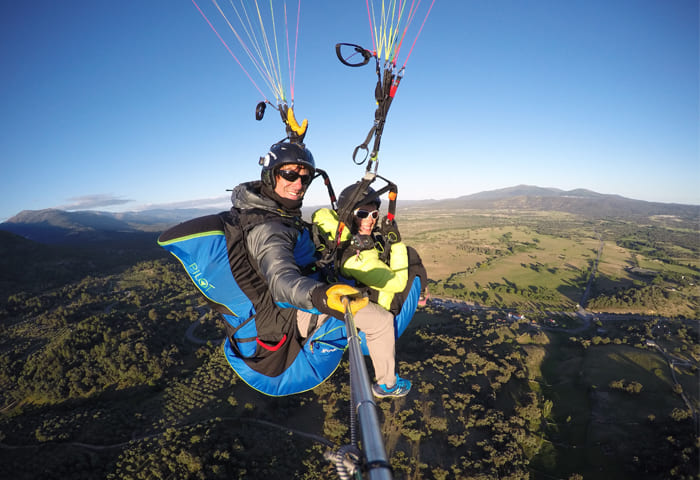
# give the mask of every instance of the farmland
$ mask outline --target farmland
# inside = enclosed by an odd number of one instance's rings
[[[421,253],[431,281],[430,289],[438,295],[464,300],[477,305],[488,305],[527,311],[574,311],[582,301],[592,310],[599,312],[633,313],[700,319],[700,292],[697,253],[700,247],[685,231],[661,226],[642,226],[636,234],[626,222],[584,220],[573,215],[558,212],[506,213],[473,213],[452,216],[430,211],[410,212],[402,217],[406,241]],[[642,243],[628,241],[635,236],[644,238],[654,236],[661,239]],[[686,239],[690,244],[669,246],[669,240]],[[585,298],[586,288],[592,277],[591,289]]]

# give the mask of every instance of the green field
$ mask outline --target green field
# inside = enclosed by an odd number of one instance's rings
[[[654,232],[661,240],[653,242],[630,241],[636,237],[629,224],[584,221],[572,215],[555,212],[510,213],[506,212],[485,214],[476,212],[453,213],[410,210],[400,217],[405,241],[416,248],[424,260],[433,291],[442,296],[455,298],[479,305],[488,305],[527,311],[573,311],[582,300],[590,277],[594,271],[594,281],[585,302],[595,312],[638,313],[700,318],[700,270],[693,255],[700,247],[694,243],[687,245],[670,245],[667,237],[693,242],[686,232],[658,227]],[[649,236],[648,227],[639,227],[639,236]]]
[[[552,414],[547,424],[547,436],[549,443],[533,461],[533,466],[564,478],[571,472],[578,472],[586,478],[614,479],[628,478],[630,465],[637,465],[648,473],[639,473],[636,478],[660,478],[654,472],[654,460],[661,452],[648,451],[653,443],[656,450],[660,444],[650,441],[660,435],[677,433],[677,425],[666,423],[676,409],[683,411],[686,407],[680,396],[672,392],[673,382],[669,365],[656,350],[623,345],[592,346],[587,348],[576,347],[565,335],[554,335],[550,348],[543,349],[538,356],[545,352],[544,362],[540,365],[542,376],[538,379],[545,396],[553,402]],[[610,387],[611,383],[623,379],[626,384],[637,382],[642,385],[640,393],[631,393]],[[698,409],[697,372],[676,372],[685,381],[696,381],[696,387],[692,393],[694,405]],[[670,455],[678,455],[671,452],[673,444],[660,447]]]

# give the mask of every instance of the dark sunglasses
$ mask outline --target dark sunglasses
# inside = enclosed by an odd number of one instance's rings
[[[295,182],[296,180],[300,178],[303,185],[307,185],[311,183],[312,177],[310,174],[300,174],[296,171],[290,170],[279,170],[277,173],[278,175],[287,181],[291,182]]]
[[[356,209],[353,213],[355,214],[354,215],[360,219],[365,219],[371,216],[373,219],[377,219],[379,215],[379,210],[368,211],[363,209]]]

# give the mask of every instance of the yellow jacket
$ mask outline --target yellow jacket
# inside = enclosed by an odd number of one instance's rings
[[[378,291],[378,304],[389,310],[395,293],[402,292],[406,287],[408,279],[408,256],[406,245],[400,241],[391,245],[390,259],[389,266],[380,259],[380,251],[375,248],[360,251],[348,258],[341,267],[340,272],[343,276],[354,279],[364,285]],[[329,240],[334,240],[339,220],[336,212],[327,208],[323,208],[316,211],[312,216],[313,223],[317,225],[322,233]],[[351,235],[347,228],[341,233],[342,241],[351,240]],[[353,248],[349,246],[345,248]]]

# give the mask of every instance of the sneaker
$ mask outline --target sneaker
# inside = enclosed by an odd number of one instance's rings
[[[423,291],[421,291],[418,302],[418,305],[423,306],[425,306],[428,302],[428,300],[430,297],[427,286]]]
[[[388,388],[385,384],[374,384],[372,388],[374,396],[379,398],[392,397],[402,397],[407,395],[411,388],[411,382],[396,375],[396,384],[392,387]]]

